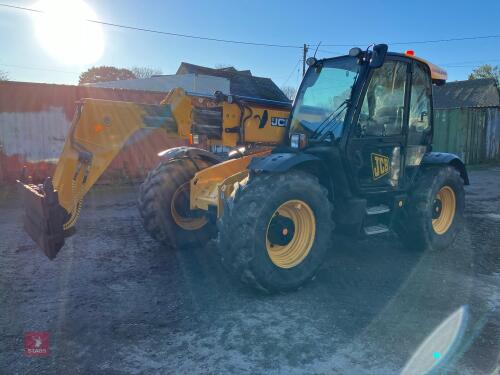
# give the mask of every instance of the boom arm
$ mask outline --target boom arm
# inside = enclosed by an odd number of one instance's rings
[[[273,126],[274,119],[288,117],[290,104],[248,98],[228,97],[221,94],[211,97],[187,94],[179,88],[171,91],[161,105],[151,105],[103,100],[85,99],[78,103],[76,113],[59,159],[53,179],[48,178],[42,186],[31,185],[26,181],[20,181],[24,188],[26,212],[24,224],[25,229],[35,242],[39,244],[49,258],[53,259],[64,243],[64,237],[70,234],[80,212],[83,197],[95,183],[123,147],[127,140],[138,130],[144,128],[162,128],[171,138],[188,139],[192,133],[205,138],[208,144],[219,144],[227,146],[250,143],[278,144],[283,139],[286,128],[281,125]]]
[[[163,116],[165,120],[163,128],[168,131],[176,126],[170,112],[170,106],[148,106],[125,102],[119,102],[85,99],[78,106],[77,112],[58,162],[53,179],[54,188],[58,191],[59,204],[69,212],[72,212],[77,201],[83,197],[102,174],[123,147],[127,140],[139,129],[148,127],[148,120],[153,121]],[[176,129],[169,132],[172,137],[179,137]]]

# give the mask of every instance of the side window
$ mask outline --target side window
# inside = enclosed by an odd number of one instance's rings
[[[409,130],[408,143],[412,145],[417,145],[421,144],[430,127],[431,99],[431,92],[432,86],[431,79],[428,72],[418,63],[414,63],[412,81],[409,121]]]
[[[402,133],[404,114],[404,104],[408,63],[397,61],[386,61],[382,67],[374,70],[362,106],[358,122],[359,136],[383,136],[398,135]]]

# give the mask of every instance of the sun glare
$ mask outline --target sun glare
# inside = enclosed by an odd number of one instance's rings
[[[104,49],[104,37],[101,25],[86,21],[88,19],[94,20],[98,18],[92,8],[82,0],[40,0],[33,7],[44,12],[35,15],[35,30],[37,38],[47,53],[60,62],[67,64],[88,64],[96,62],[102,56]]]

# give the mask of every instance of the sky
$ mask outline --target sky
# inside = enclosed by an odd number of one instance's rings
[[[306,43],[312,45],[322,42],[316,57],[325,57],[348,53],[349,46],[326,46],[330,44],[352,45],[366,48],[370,43],[388,43],[390,51],[401,52],[412,48],[417,55],[443,67],[448,71],[449,81],[465,79],[474,68],[485,63],[500,65],[500,37],[449,42],[394,44],[390,43],[482,36],[500,35],[500,0],[384,1],[291,1],[257,0],[247,1],[191,0],[187,1],[125,0],[85,0],[100,21],[171,32],[242,41],[300,46]],[[34,25],[35,13],[0,7],[0,70],[7,72],[10,80],[66,84],[77,84],[79,74],[92,66],[107,65],[119,67],[145,66],[159,69],[165,74],[174,74],[182,61],[205,66],[231,65],[239,69],[250,69],[254,75],[272,78],[277,85],[297,87],[300,82],[302,50],[298,48],[284,48],[230,44],[154,34],[103,26],[104,46],[102,55],[95,62],[67,61],[48,52],[47,44],[42,41]],[[17,0],[0,0],[0,3],[32,8],[37,1]],[[62,24],[59,28],[55,31],[62,33],[70,26]]]

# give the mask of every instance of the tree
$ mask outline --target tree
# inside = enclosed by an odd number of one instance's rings
[[[291,86],[283,86],[282,88],[281,86],[281,90],[290,100],[294,100],[297,92],[296,88],[295,88]]]
[[[472,71],[472,73],[470,74],[468,79],[471,80],[485,78],[494,78],[496,81],[498,85],[500,81],[500,70],[499,66],[494,66],[487,64],[480,66]]]
[[[149,78],[155,75],[159,75],[163,74],[161,70],[161,69],[154,68],[148,67],[136,67],[138,66],[130,68],[132,69],[129,70],[134,74],[136,78],[140,79]]]
[[[128,69],[119,68],[108,66],[102,66],[98,67],[93,67],[84,72],[80,74],[79,79],[79,83],[80,85],[88,83],[92,83],[113,81],[133,79],[136,77],[133,72]]]
[[[8,81],[9,79],[8,73],[4,71],[0,70],[0,81]]]
[[[233,67],[229,64],[219,63],[220,64],[215,64],[214,68],[217,69],[225,69]]]

